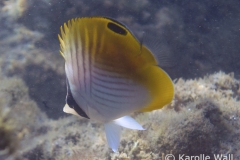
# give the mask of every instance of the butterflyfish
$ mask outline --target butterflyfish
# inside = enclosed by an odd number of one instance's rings
[[[66,103],[62,111],[86,118],[104,124],[105,131],[108,144],[111,149],[116,152],[120,143],[120,136],[122,127],[135,130],[145,130],[140,124],[129,115],[135,112],[147,112],[159,109],[172,101],[174,94],[174,88],[172,80],[165,71],[160,68],[156,59],[149,49],[137,39],[129,29],[118,21],[104,17],[84,17],[70,20],[60,27],[60,33],[58,36],[60,43],[60,53],[65,60],[65,66],[67,89]]]

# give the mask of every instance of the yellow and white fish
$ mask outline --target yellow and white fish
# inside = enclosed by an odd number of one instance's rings
[[[64,26],[60,28],[61,34],[59,38],[61,50],[60,52],[65,60],[65,70],[67,78],[67,89],[66,104],[64,107],[64,112],[84,117],[104,124],[105,128],[106,136],[109,145],[114,152],[117,151],[120,141],[121,127],[138,130],[144,130],[141,125],[128,115],[134,112],[147,112],[161,108],[172,101],[174,94],[174,89],[172,81],[168,75],[159,67],[157,62],[153,55],[148,48],[140,43],[124,25],[112,19],[104,17],[86,17],[73,19],[64,24]]]

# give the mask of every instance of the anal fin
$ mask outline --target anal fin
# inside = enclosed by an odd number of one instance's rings
[[[115,120],[105,124],[105,130],[106,136],[108,143],[109,147],[115,152],[116,152],[120,143],[121,130],[123,126],[124,127],[129,129],[140,130],[145,130],[138,122],[131,117],[129,116],[126,116],[119,118]]]
[[[104,125],[105,129],[106,136],[109,147],[115,152],[116,152],[120,143],[121,130],[121,126],[118,125],[113,122],[108,122],[110,123],[107,123]]]

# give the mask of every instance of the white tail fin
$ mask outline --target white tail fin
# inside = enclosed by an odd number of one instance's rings
[[[108,143],[109,147],[115,152],[116,152],[120,143],[121,130],[121,126],[129,129],[142,130],[144,130],[144,128],[137,122],[132,118],[129,116],[125,116],[120,118],[105,124],[105,130],[106,136]]]

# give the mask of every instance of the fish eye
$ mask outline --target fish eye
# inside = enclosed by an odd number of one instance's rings
[[[118,34],[125,35],[127,35],[127,31],[123,28],[111,22],[110,21],[107,25],[108,28],[114,32]]]

